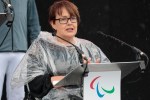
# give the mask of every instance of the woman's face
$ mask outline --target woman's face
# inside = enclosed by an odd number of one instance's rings
[[[55,23],[51,22],[50,22],[52,26],[56,31],[57,36],[59,36],[67,40],[74,39],[72,38],[76,35],[77,31],[78,23],[77,22],[77,18],[74,16],[70,16],[70,15],[66,9],[64,8],[62,8],[62,15],[60,15],[56,14],[56,19],[58,20],[55,20]],[[72,19],[67,19],[70,18]]]

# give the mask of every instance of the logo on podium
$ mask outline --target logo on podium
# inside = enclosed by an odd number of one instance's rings
[[[101,76],[96,76],[98,77],[93,78],[91,82],[90,83],[90,89],[95,91],[96,92],[98,97],[101,98],[102,98],[106,95],[104,94],[113,94],[115,90],[115,88],[113,85],[111,89],[105,89],[105,88],[101,86],[100,88],[99,83],[100,82],[102,81],[99,81],[99,80]],[[94,88],[94,86],[95,86],[95,87]]]

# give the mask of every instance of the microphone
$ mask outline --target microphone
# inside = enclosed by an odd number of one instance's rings
[[[83,58],[84,53],[81,49],[72,43],[66,40],[61,37],[56,35],[56,33],[52,33],[52,35],[57,37],[67,42],[73,46],[74,46],[79,55],[79,60],[82,65],[82,66],[84,69],[83,76],[87,74],[86,73],[90,72],[89,71],[88,66],[87,68],[88,62],[88,61],[87,57],[84,56]],[[83,63],[83,60],[86,60],[86,64]]]
[[[146,57],[146,62],[145,60],[146,64],[146,67],[148,65],[149,61],[149,59],[147,55],[145,54],[147,53],[145,53],[139,49],[134,46],[128,44],[123,41],[120,40],[110,35],[107,35],[102,32],[103,31],[98,31],[97,33],[107,38],[109,38],[119,42],[120,43],[122,44],[120,45],[124,45],[130,47],[135,53],[139,55],[137,58],[137,60],[140,60],[141,59],[141,55],[142,56]]]
[[[80,66],[82,66],[84,70],[82,76],[87,76],[89,72],[89,70],[87,66],[88,66],[88,61],[87,57],[84,56],[83,58],[83,56],[84,52],[80,49],[78,48],[80,47],[78,47],[72,43],[66,40],[61,37],[56,35],[56,33],[52,33],[52,35],[57,37],[67,42],[73,46],[74,46],[79,55],[79,60],[82,65]],[[70,99],[75,99],[80,100],[80,98],[69,96],[72,98]],[[80,84],[83,84],[83,79],[81,76],[81,81],[82,83]],[[81,88],[80,91],[80,92],[83,97],[83,94],[81,93],[83,93]],[[83,59],[87,61],[86,62],[85,64],[83,63]]]

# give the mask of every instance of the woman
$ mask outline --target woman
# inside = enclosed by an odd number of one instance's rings
[[[86,57],[88,59],[88,63],[93,62],[91,63],[99,62],[103,63],[108,62],[110,62],[108,58],[105,55],[101,50],[99,50],[101,49],[91,42],[87,40],[77,38],[75,36],[77,32],[78,26],[80,22],[80,16],[77,8],[74,4],[69,1],[65,0],[59,0],[61,1],[56,1],[49,9],[49,22],[52,27],[55,31],[54,34],[57,36],[53,36],[51,33],[45,32],[41,32],[39,36],[30,47],[22,61],[19,65],[15,72],[12,80],[12,84],[13,86],[25,84],[29,83],[29,87],[32,95],[38,98],[42,98],[42,100],[78,100],[82,99],[81,86],[76,85],[72,86],[54,87],[52,83],[53,79],[57,76],[64,76],[71,71],[71,70],[87,62],[86,60],[83,60]],[[76,49],[73,45],[77,46],[78,48],[84,52],[84,56],[83,54],[81,59],[79,59],[79,54]]]

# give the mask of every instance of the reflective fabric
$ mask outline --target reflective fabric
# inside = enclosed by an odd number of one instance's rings
[[[31,45],[23,59],[14,73],[11,85],[13,86],[11,87],[19,86],[23,85],[29,82],[35,78],[36,76],[43,75],[47,73],[52,73],[55,75],[65,75],[71,71],[71,70],[80,65],[80,63],[77,51],[76,50],[73,46],[66,46],[56,40],[56,37],[52,36],[52,34],[47,32],[41,32],[37,39]],[[91,42],[87,40],[76,38],[75,37],[76,43],[75,45],[79,47],[84,53],[87,58],[91,58],[91,62],[94,62],[99,58],[102,64],[103,63],[110,62],[109,60],[101,50],[101,49]],[[68,99],[68,94],[72,94],[76,95],[81,96],[80,92],[80,88],[67,88],[63,87],[58,89],[53,89],[42,99],[45,100],[60,100],[64,98],[66,99],[63,100],[70,100]]]

